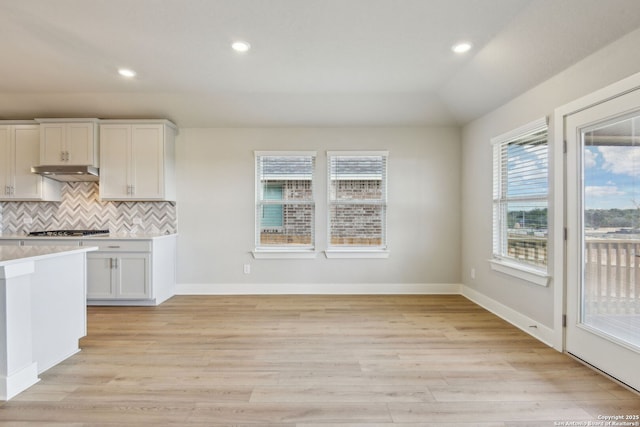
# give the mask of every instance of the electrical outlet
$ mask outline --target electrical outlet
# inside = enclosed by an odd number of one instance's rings
[[[243,267],[244,274],[250,274],[251,272],[251,265],[249,264],[244,264]]]
[[[28,216],[25,216],[23,219],[23,223],[27,225],[29,225],[33,223],[32,217]]]
[[[139,225],[143,223],[142,222],[141,218],[137,217],[134,217],[133,220],[133,224]]]
[[[476,272],[475,268],[471,268],[470,272],[470,276],[472,280],[475,280],[476,276]]]

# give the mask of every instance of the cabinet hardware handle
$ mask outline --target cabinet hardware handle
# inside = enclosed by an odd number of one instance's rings
[[[60,160],[63,161],[65,160],[64,153],[64,151],[61,151],[61,153]]]
[[[118,245],[111,245],[106,247],[110,248],[120,248],[120,246]]]

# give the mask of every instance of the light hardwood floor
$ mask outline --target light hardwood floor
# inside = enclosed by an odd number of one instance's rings
[[[563,422],[597,422],[599,416],[640,415],[640,397],[543,344],[460,296],[177,296],[158,307],[90,307],[88,311],[88,336],[81,341],[82,352],[42,374],[39,383],[10,401],[0,404],[0,425],[171,425],[175,426],[256,425],[300,426],[553,426]]]

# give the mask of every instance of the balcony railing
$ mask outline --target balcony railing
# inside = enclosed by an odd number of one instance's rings
[[[585,265],[584,278],[585,282],[583,292],[585,313],[592,315],[617,315],[640,314],[640,241],[609,239],[586,239],[585,244]]]
[[[640,240],[610,239],[587,238],[585,242],[584,299],[584,310],[587,315],[615,315],[640,314]],[[515,259],[538,265],[546,265],[548,257],[547,250],[547,239],[533,236],[518,236],[510,235],[508,241],[509,256]]]
[[[608,238],[595,238],[587,236],[585,240],[584,253],[584,286],[582,290],[582,318],[581,322],[619,340],[630,344],[640,349],[640,240]],[[510,235],[508,241],[509,256],[519,260],[535,264],[547,263],[547,239],[524,235]]]
[[[539,266],[543,266],[547,265],[548,256],[547,249],[547,238],[534,236],[513,234],[509,234],[508,239],[508,254],[511,258],[533,264]]]

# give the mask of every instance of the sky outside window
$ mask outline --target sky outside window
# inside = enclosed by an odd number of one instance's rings
[[[584,187],[585,209],[633,209],[640,208],[640,140],[637,132],[640,127],[640,117],[635,117],[606,125],[597,129],[584,133]]]

